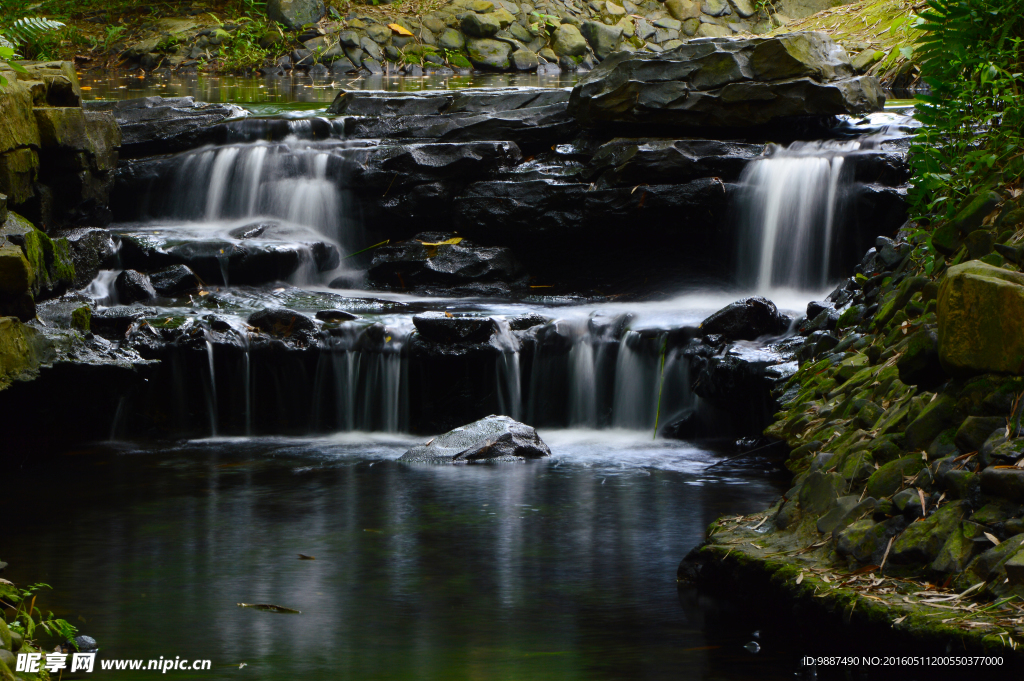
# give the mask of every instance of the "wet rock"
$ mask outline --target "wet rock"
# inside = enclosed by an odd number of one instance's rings
[[[198,277],[189,267],[180,264],[171,266],[149,273],[149,280],[156,292],[164,296],[175,296],[199,290],[202,284]]]
[[[337,323],[359,319],[359,316],[342,310],[331,309],[333,310],[321,310],[316,313],[316,318],[326,322]]]
[[[428,312],[413,316],[413,322],[417,330],[426,339],[444,344],[457,343],[478,343],[486,341],[496,332],[495,322],[489,317],[466,315],[454,315],[450,313],[438,312]]]
[[[69,230],[57,232],[53,235],[67,240],[75,270],[75,276],[71,286],[76,289],[86,286],[95,278],[101,269],[110,269],[116,261],[117,251],[110,232],[104,229],[92,228],[74,228]]]
[[[156,310],[152,308],[146,308],[134,306],[116,306],[92,312],[90,323],[90,329],[96,334],[112,340],[123,340],[132,324],[143,317],[156,314]]]
[[[510,329],[514,331],[524,330],[549,323],[551,319],[542,315],[534,313],[528,313],[514,316],[507,319]]]
[[[317,326],[315,322],[305,315],[285,308],[269,308],[252,313],[247,320],[250,325],[269,335],[280,338],[304,338],[308,340],[317,333]]]
[[[150,281],[148,276],[135,270],[128,269],[121,272],[115,280],[115,287],[118,294],[118,298],[122,304],[130,304],[136,302],[144,302],[156,297],[157,293]]]
[[[552,144],[570,137],[577,129],[577,124],[566,112],[565,102],[546,105],[510,108],[488,113],[469,111],[438,115],[414,115],[391,118],[349,118],[345,120],[345,135],[351,138],[425,139],[430,138],[440,142],[461,142],[506,140],[513,141],[528,154],[531,150],[546,149]]]
[[[594,154],[588,165],[588,177],[606,185],[620,185],[634,187],[655,178],[660,182],[688,182],[698,178],[717,177],[727,182],[737,180],[748,163],[764,154],[764,145],[711,140],[616,139],[601,146]]]
[[[970,261],[949,268],[940,285],[938,303],[939,358],[945,370],[952,375],[967,375],[975,373],[998,372],[1018,374],[1024,371],[1024,275],[977,261]]]
[[[453,239],[453,235],[445,233],[421,233],[415,239],[376,249],[368,275],[372,282],[382,286],[412,288],[434,285],[447,286],[459,286],[472,283],[499,282],[522,285],[525,271],[510,249],[501,247],[482,247],[464,239],[454,243],[442,243]]]
[[[326,8],[323,0],[268,0],[266,10],[268,18],[278,22],[292,30],[300,29],[304,25],[318,23],[326,14]]]
[[[114,102],[85,102],[86,110],[108,111],[112,113],[121,133],[120,158],[131,158],[176,152],[210,143],[222,141],[217,128],[210,126],[230,118],[244,116],[246,112],[236,105],[197,103],[193,97],[174,97],[166,98],[155,96]]]
[[[98,643],[93,637],[86,635],[79,635],[74,637],[73,642],[69,640],[57,646],[57,651],[65,654],[82,653],[94,653],[99,650]]]
[[[705,336],[715,334],[730,340],[754,340],[762,336],[783,333],[788,327],[788,319],[780,314],[774,303],[762,297],[751,297],[731,304],[708,317],[700,325],[701,334]]]
[[[550,450],[533,428],[505,416],[492,415],[434,438],[426,444],[412,448],[399,459],[404,462],[445,463],[502,462],[522,461],[550,456]]]
[[[786,117],[870,112],[880,109],[885,99],[876,79],[855,75],[844,51],[823,33],[791,33],[772,38],[714,38],[686,43],[671,51],[655,54],[618,54],[607,59],[574,87],[570,102],[570,112],[586,126],[610,122],[651,123],[688,127],[747,127],[761,125]]]
[[[155,270],[177,264],[186,265],[207,283],[258,284],[289,279],[304,263],[310,263],[319,271],[331,270],[340,260],[340,255],[333,244],[317,241],[305,242],[294,241],[250,240],[236,242],[220,238],[194,239],[168,234],[141,233],[137,234],[121,234],[121,260],[126,267],[143,271]]]

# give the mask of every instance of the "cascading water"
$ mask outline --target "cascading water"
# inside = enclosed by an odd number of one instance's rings
[[[331,170],[331,149],[337,144],[321,143],[278,143],[254,142],[202,149],[184,154],[176,159],[170,191],[162,197],[151,197],[146,208],[152,217],[210,222],[241,218],[274,218],[311,229],[324,236],[341,243],[345,242],[342,198],[336,182],[329,174]]]
[[[858,141],[841,142],[797,142],[787,148],[771,147],[768,157],[749,164],[743,174],[738,202],[741,224],[741,283],[762,295],[783,288],[798,290],[822,290],[828,285],[833,247],[843,216],[851,176],[845,155],[861,148]]]
[[[536,349],[529,378],[530,388],[525,414],[530,423],[559,427],[652,430],[656,422],[664,423],[694,407],[697,403],[690,386],[689,364],[679,348],[665,349],[663,332],[621,330],[595,323],[593,319],[585,321],[560,321],[549,327],[564,340],[560,343],[544,343]]]

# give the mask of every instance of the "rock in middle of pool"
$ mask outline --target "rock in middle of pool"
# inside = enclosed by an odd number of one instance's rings
[[[539,437],[534,428],[505,416],[491,415],[475,422],[452,430],[406,452],[399,460],[407,462],[446,463],[456,464],[484,462],[516,462],[550,456],[550,449]]]

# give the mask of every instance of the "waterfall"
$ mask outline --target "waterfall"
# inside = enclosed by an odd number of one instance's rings
[[[327,336],[324,340],[326,347],[321,357],[314,389],[316,428],[320,430],[371,431],[400,432],[408,429],[408,359],[405,351],[407,336],[392,330],[382,330],[380,324],[369,327],[342,329],[340,335]]]
[[[743,173],[738,203],[740,218],[740,275],[742,284],[766,296],[776,289],[821,290],[830,282],[830,261],[843,216],[848,185],[851,179],[844,155],[860,148],[860,142],[796,142],[787,148],[771,147],[768,157],[749,164]]]
[[[337,143],[295,142],[270,143],[259,141],[204,148],[183,153],[174,158],[171,180],[166,192],[148,199],[150,217],[209,222],[228,219],[251,218],[277,218],[301,227],[309,228],[327,238],[340,243],[347,241],[343,232],[343,204],[337,181],[340,163],[334,163],[331,151],[337,147]]]
[[[563,341],[543,343],[536,348],[530,379],[530,390],[525,412],[529,423],[551,427],[615,428],[639,430],[653,429],[659,409],[658,398],[661,387],[661,423],[665,424],[696,404],[690,386],[688,361],[678,348],[667,349],[663,371],[661,360],[664,332],[626,330],[620,334],[610,327],[597,328],[591,319],[589,323],[558,321],[551,327]]]

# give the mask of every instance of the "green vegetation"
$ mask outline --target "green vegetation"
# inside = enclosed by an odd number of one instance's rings
[[[906,87],[914,83],[919,75],[915,46],[923,34],[917,14],[924,9],[926,3],[920,0],[856,0],[783,25],[772,31],[771,36],[793,31],[824,31],[845,46],[853,57],[866,49],[882,55],[870,67],[867,72],[878,77],[884,86]]]
[[[19,45],[29,44],[40,39],[54,31],[63,27],[63,23],[39,17],[20,17],[9,22],[0,23],[0,63],[6,63],[13,70],[24,73],[26,69],[15,63],[7,63],[13,58],[20,56],[17,51]],[[6,78],[0,75],[0,87],[7,84]]]
[[[63,641],[73,641],[78,629],[65,620],[57,618],[50,612],[44,616],[43,611],[35,607],[39,590],[53,588],[46,584],[38,583],[23,589],[12,589],[13,595],[5,593],[5,597],[2,602],[5,607],[5,619],[9,629],[22,635],[25,639],[30,640],[34,638],[38,629],[48,634],[59,637]]]
[[[923,97],[917,113],[924,126],[912,150],[915,180],[911,200],[916,218],[932,224],[957,215],[967,198],[984,189],[1007,187],[1012,191],[1019,182],[1024,166],[1021,139],[1024,121],[1024,0],[931,0],[917,27],[928,32],[919,44],[921,60],[932,95]]]

